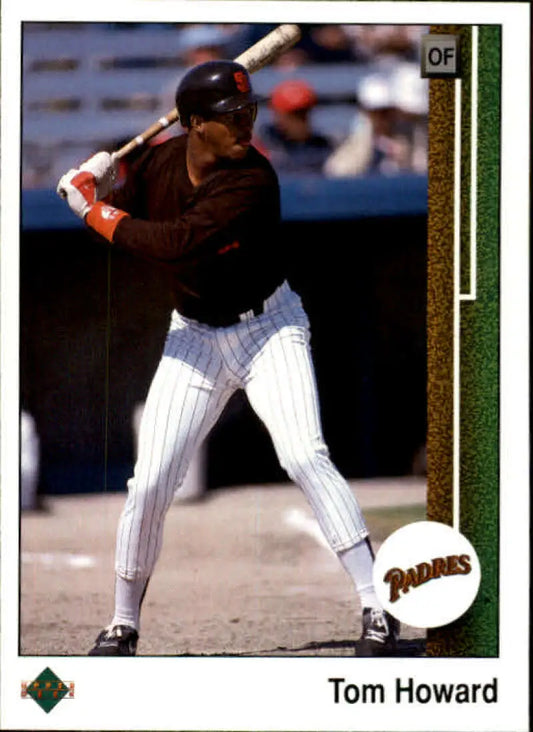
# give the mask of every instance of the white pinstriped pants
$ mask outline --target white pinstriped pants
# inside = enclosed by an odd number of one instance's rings
[[[118,526],[115,571],[126,580],[150,576],[161,549],[164,519],[176,490],[182,483],[195,450],[216,422],[229,398],[236,389],[243,388],[251,405],[269,431],[280,463],[294,482],[303,490],[333,551],[348,549],[369,535],[359,505],[351,490],[331,461],[322,436],[317,391],[309,344],[309,321],[298,296],[285,281],[265,303],[265,312],[255,318],[252,313],[242,315],[240,323],[226,328],[213,328],[183,317],[174,310],[162,358],[150,387],[139,432],[138,455],[133,477],[128,481],[128,497]]]

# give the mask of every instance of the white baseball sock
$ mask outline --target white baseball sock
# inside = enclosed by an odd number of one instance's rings
[[[372,568],[373,570],[373,557],[369,543],[366,539],[348,549],[338,552],[338,556],[343,566],[351,578],[358,592],[361,602],[363,608],[370,607],[377,608],[381,608],[381,604],[376,594],[373,579]]]
[[[142,578],[135,580],[127,580],[116,574],[115,593],[115,614],[110,625],[129,625],[139,630],[140,626],[140,605],[147,582],[146,578]]]

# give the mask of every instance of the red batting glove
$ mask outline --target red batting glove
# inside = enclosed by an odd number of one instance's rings
[[[76,169],[70,169],[60,180],[57,187],[57,191],[60,196],[66,199],[72,211],[83,220],[96,200],[96,181],[94,175],[87,171],[81,172]]]
[[[88,172],[93,174],[96,180],[97,200],[104,200],[111,192],[116,181],[119,164],[119,160],[114,155],[104,151],[97,153],[79,166],[79,170]]]
[[[121,219],[130,215],[125,212],[97,200],[97,185],[95,177],[91,172],[72,169],[59,180],[57,191],[61,197],[66,198],[70,207],[76,215],[85,220],[88,225],[112,243],[115,229]]]

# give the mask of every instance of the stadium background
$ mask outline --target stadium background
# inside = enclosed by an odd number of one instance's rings
[[[132,468],[134,449],[132,423],[135,406],[143,400],[158,359],[168,321],[168,304],[162,296],[158,268],[98,246],[54,192],[58,176],[99,149],[114,149],[119,141],[133,137],[173,106],[173,92],[184,69],[184,53],[192,28],[173,24],[39,24],[25,24],[23,39],[23,109],[21,257],[20,261],[21,407],[34,417],[41,449],[39,492],[43,494],[123,490]],[[424,470],[423,457],[426,429],[426,343],[425,339],[427,180],[424,172],[386,176],[373,174],[337,179],[314,175],[280,175],[284,221],[283,234],[290,265],[291,281],[301,293],[312,321],[312,339],[325,435],[335,462],[347,477],[403,476]],[[253,75],[255,89],[265,98],[280,78],[304,78],[315,86],[319,102],[313,113],[314,126],[341,142],[358,112],[357,82],[386,62],[370,56],[346,60],[332,54],[293,66],[270,66]],[[209,487],[285,481],[266,432],[238,394],[230,403],[207,443]],[[227,57],[234,56],[269,30],[269,26],[228,26]],[[268,116],[268,104],[261,104],[258,124]]]

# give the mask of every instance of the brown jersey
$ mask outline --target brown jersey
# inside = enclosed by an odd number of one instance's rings
[[[211,325],[224,325],[237,320],[238,314],[259,306],[285,278],[280,239],[280,196],[277,176],[267,159],[251,146],[242,160],[223,162],[221,168],[210,175],[197,187],[193,186],[187,173],[186,158],[187,135],[181,135],[146,150],[131,167],[124,185],[113,194],[112,204],[132,215],[120,221],[114,235],[114,245],[167,264],[171,272],[172,300],[175,308],[183,315]]]

